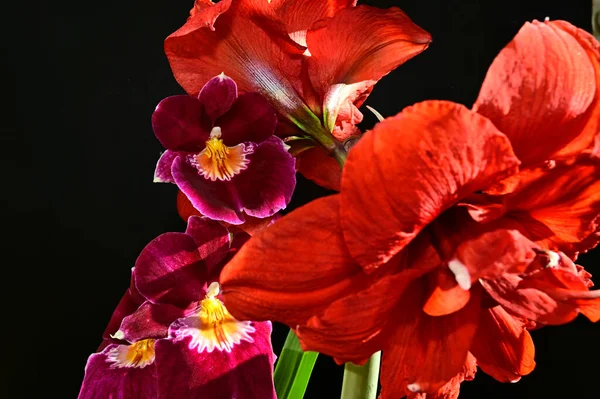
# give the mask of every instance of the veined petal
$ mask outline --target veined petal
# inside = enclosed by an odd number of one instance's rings
[[[308,50],[311,55],[308,60],[310,80],[317,91],[324,99],[324,114],[326,127],[332,130],[342,104],[357,91],[364,92],[385,75],[409,59],[426,49],[431,40],[430,35],[416,25],[399,8],[382,9],[362,5],[343,9],[334,15],[314,25],[307,33],[306,39]]]
[[[595,246],[600,240],[597,233],[600,227],[600,163],[592,160],[582,160],[572,165],[559,165],[548,171],[530,176],[523,176],[513,192],[505,198],[505,208],[516,212],[511,217],[520,222],[527,229],[531,224],[524,218],[528,216],[548,227],[554,235],[542,241],[541,245],[545,245],[551,249],[561,251],[572,257]]]
[[[223,269],[220,278],[224,301],[230,312],[240,320],[269,320],[278,321],[294,326],[305,322],[325,309],[335,300],[366,288],[368,279],[348,253],[339,227],[339,204],[338,195],[318,199],[288,214],[268,228],[255,234]]]
[[[389,346],[384,351],[381,380],[385,398],[398,398],[404,396],[407,391],[414,392],[433,393],[462,371],[479,321],[481,291],[473,289],[470,302],[462,309],[449,315],[435,317],[426,315],[421,310],[424,293],[421,281],[417,281],[405,293],[405,297],[399,301],[402,306],[397,313],[396,329],[389,342]]]
[[[399,271],[384,276],[370,284],[368,288],[360,292],[351,294],[332,303],[322,314],[309,319],[305,326],[298,327],[297,333],[304,350],[312,350],[332,356],[339,363],[349,361],[357,363],[379,350],[383,349],[387,339],[394,332],[396,316],[394,312],[402,312],[404,304],[399,301],[407,286],[416,279],[439,265],[441,261],[436,252],[426,239],[414,242],[389,263],[398,263],[393,268]]]
[[[157,399],[157,382],[156,367],[154,363],[141,367],[111,367],[114,365],[109,360],[107,354],[116,349],[120,345],[109,345],[100,353],[92,354],[89,358],[86,366],[85,375],[79,395],[77,399],[104,399],[108,398],[115,399]]]
[[[161,235],[150,242],[141,252],[137,259],[133,273],[137,289],[149,300],[154,303],[165,303],[185,307],[191,303],[197,301],[204,296],[204,285],[206,281],[206,270],[197,249],[197,245],[193,238],[187,234],[170,232]]]
[[[170,340],[162,340],[156,343],[156,360],[158,375],[158,392],[160,397],[200,399],[214,399],[229,398],[252,399],[259,398],[276,399],[272,377],[274,358],[270,341],[271,325],[268,321],[261,323],[254,323],[255,331],[252,335],[252,342],[244,341],[237,345],[230,351],[215,350],[211,352],[205,351],[201,352],[188,346],[190,342],[186,341],[174,342]]]
[[[168,37],[165,42],[165,51],[176,79],[187,92],[195,95],[207,80],[222,72],[234,79],[242,92],[255,91],[265,96],[280,113],[293,121],[302,121],[317,125],[318,121],[303,102],[294,88],[301,82],[290,81],[295,76],[299,76],[302,62],[301,54],[305,51],[305,47],[298,44],[291,39],[283,23],[279,21],[274,9],[266,6],[257,7],[253,0],[242,0],[233,2],[225,0],[209,7],[195,8],[185,25]]]
[[[157,138],[166,149],[181,151],[197,151],[203,148],[205,142],[209,137],[211,127],[211,123],[205,113],[202,105],[198,99],[194,97],[185,95],[178,95],[163,99],[157,106],[152,116],[152,127]]]
[[[293,32],[304,31],[311,28],[315,22],[327,17],[331,17],[343,9],[355,6],[357,0],[271,0],[270,6],[276,8],[276,13],[280,19],[284,22],[286,27],[291,34]]]
[[[513,172],[518,164],[507,138],[494,127],[490,121],[458,104],[441,101],[428,101],[407,108],[395,117],[386,119],[365,135],[351,150],[343,171],[341,197],[341,222],[346,243],[353,256],[368,272],[374,270],[401,250],[428,224],[446,209],[462,198]]]
[[[477,359],[477,363],[485,373],[490,375],[501,382],[517,382],[521,376],[529,374],[535,367],[534,355],[535,349],[531,336],[522,323],[511,316],[500,306],[483,310],[480,319],[479,326],[470,350]]]
[[[203,104],[204,111],[210,120],[213,121],[225,114],[232,106],[237,98],[238,93],[236,83],[230,78],[223,73],[212,78],[203,86],[198,95],[198,101]]]
[[[509,137],[518,158],[526,165],[533,165],[548,159],[581,134],[588,117],[588,113],[596,94],[596,79],[594,67],[587,52],[573,35],[554,23],[533,21],[524,25],[515,37],[499,54],[489,69],[473,109],[487,117],[503,132]]]
[[[218,275],[222,266],[221,264],[230,250],[231,240],[229,232],[226,228],[216,221],[196,216],[192,216],[187,221],[186,233],[194,239],[200,259],[202,259],[205,267],[207,271],[206,275],[211,276]]]

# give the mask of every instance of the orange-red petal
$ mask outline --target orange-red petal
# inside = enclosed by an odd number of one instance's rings
[[[324,18],[331,17],[341,10],[354,6],[357,0],[271,0],[269,6],[274,7],[278,16],[285,24],[290,33],[307,30],[311,28],[314,23]]]
[[[581,134],[588,117],[588,113],[596,94],[596,79],[594,66],[584,48],[572,34],[554,23],[533,21],[524,25],[515,37],[498,55],[489,69],[473,109],[490,119],[503,132],[509,137],[517,155],[524,165],[533,165],[548,159]]]
[[[517,382],[521,376],[529,374],[535,367],[534,355],[535,351],[532,339],[524,324],[510,315],[499,305],[481,312],[479,326],[470,350],[477,359],[477,363],[485,373],[502,382]]]
[[[292,212],[276,222],[270,227],[255,234],[223,269],[220,278],[224,301],[228,309],[236,318],[244,320],[266,320],[279,321],[292,326],[303,323],[311,317],[320,313],[333,301],[366,288],[368,281],[362,270],[352,259],[347,251],[339,226],[339,198],[335,195],[316,200]]]
[[[531,217],[535,221],[540,222],[552,231],[554,235],[539,243],[547,248],[564,252],[572,258],[579,252],[583,252],[595,246],[600,240],[597,234],[600,227],[600,163],[592,160],[581,160],[577,163],[572,165],[558,165],[554,169],[542,173],[534,171],[530,172],[533,176],[524,175],[514,191],[505,200],[505,206],[508,211],[517,211],[512,217],[523,225],[527,229],[531,224],[523,217]]]
[[[435,250],[425,239],[416,241],[400,254],[390,261],[392,273],[387,274],[370,284],[368,288],[358,293],[350,295],[334,302],[320,315],[312,317],[304,326],[299,327],[297,331],[304,349],[316,351],[332,356],[340,363],[350,361],[358,364],[375,352],[382,349],[385,341],[394,330],[395,320],[395,312],[402,312],[404,304],[399,300],[407,286],[413,281],[440,264],[440,260]]]
[[[423,307],[423,311],[430,316],[441,316],[453,313],[463,308],[470,301],[470,291],[464,289],[457,284],[455,277],[447,268],[440,268],[435,271],[427,275],[426,280],[428,287],[428,292],[425,303]]]
[[[378,124],[351,149],[342,174],[341,207],[342,226],[347,245],[354,258],[369,272],[384,263],[401,250],[429,223],[443,211],[464,197],[514,172],[518,164],[507,138],[495,128],[490,121],[458,104],[442,101],[427,101],[405,109],[401,113]]]
[[[322,187],[333,190],[339,191],[342,171],[340,164],[321,147],[313,147],[299,154],[296,158],[296,166],[299,172],[304,176]]]
[[[431,40],[431,36],[412,22],[399,8],[381,9],[364,5],[341,10],[331,17],[317,23],[307,32],[306,41],[310,55],[308,63],[310,79],[314,87],[324,100],[323,107],[326,127],[333,130],[340,108],[350,97],[352,102],[359,97],[356,93],[368,92],[371,86],[388,73],[409,59],[426,49]]]
[[[415,392],[433,393],[447,383],[463,369],[473,337],[476,331],[481,307],[480,298],[481,290],[473,290],[471,300],[463,309],[449,315],[434,317],[427,315],[421,311],[424,292],[422,281],[418,281],[406,291],[400,302],[402,305],[396,315],[397,325],[388,347],[384,349],[381,380],[383,390],[382,395],[387,398],[400,398],[408,392]]]

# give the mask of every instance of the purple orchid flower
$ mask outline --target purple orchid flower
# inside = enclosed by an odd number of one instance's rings
[[[276,398],[272,377],[274,356],[270,340],[271,322],[238,321],[228,311],[221,301],[218,277],[222,268],[249,237],[245,232],[233,236],[218,222],[195,216],[191,216],[185,233],[165,233],[150,242],[141,252],[133,270],[132,284],[117,307],[107,329],[115,332],[107,336],[100,352],[91,355],[88,361],[79,399],[161,399],[172,398],[211,399],[235,397],[241,399]]]
[[[295,161],[280,138],[274,136],[277,120],[276,112],[260,94],[251,92],[238,95],[236,82],[222,74],[208,81],[197,97],[182,95],[168,97],[159,103],[152,117],[153,128],[157,138],[167,150],[161,156],[156,167],[154,181],[175,183],[202,215],[232,224],[241,224],[245,222],[245,215],[261,218],[268,217],[287,206],[295,187]]]

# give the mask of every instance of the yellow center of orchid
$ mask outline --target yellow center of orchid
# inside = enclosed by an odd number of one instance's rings
[[[201,322],[199,332],[206,344],[206,348],[210,353],[215,347],[220,350],[231,351],[232,347],[244,340],[253,341],[248,334],[255,331],[248,321],[242,322],[235,319],[228,311],[222,302],[216,297],[220,291],[220,287],[218,283],[214,282],[208,288],[205,299],[200,302],[200,310],[198,316]]]
[[[137,368],[143,368],[153,363],[155,358],[155,339],[144,339],[136,342],[130,345],[119,345],[111,349],[107,354],[107,361],[113,363],[110,367],[114,368],[130,367]]]
[[[207,139],[205,148],[198,154],[192,156],[191,161],[201,175],[212,181],[220,180],[221,181],[228,181],[247,167],[250,161],[245,157],[253,151],[244,144],[239,144],[233,147],[226,146],[221,138],[221,128],[217,126],[211,130],[209,141]]]

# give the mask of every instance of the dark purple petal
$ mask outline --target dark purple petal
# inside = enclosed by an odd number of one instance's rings
[[[205,291],[203,287],[206,281],[206,269],[198,252],[196,243],[192,237],[184,233],[164,233],[150,242],[141,252],[136,261],[134,272],[135,284],[140,293],[153,303],[163,303],[184,307],[203,298]]]
[[[157,398],[157,387],[156,364],[154,363],[142,368],[128,367],[119,368],[117,367],[111,367],[111,363],[107,362],[107,358],[106,353],[118,345],[109,345],[103,352],[92,354],[89,358],[86,366],[85,375],[79,395],[77,399],[153,399]]]
[[[132,314],[124,318],[116,335],[118,338],[133,342],[149,338],[166,338],[168,335],[168,328],[171,323],[185,315],[185,310],[172,305],[164,304],[156,304],[146,301]]]
[[[229,251],[231,242],[228,230],[222,225],[219,222],[205,218],[196,216],[191,216],[188,220],[186,234],[190,235],[195,241],[197,246],[199,255],[204,261],[207,272],[207,276],[212,276],[215,272],[216,268],[219,272],[222,267],[220,265],[225,258]]]
[[[243,341],[232,348],[231,352],[215,350],[210,353],[205,352],[200,353],[195,349],[189,349],[188,345],[189,339],[177,342],[169,340],[161,340],[156,343],[156,360],[158,375],[158,392],[165,397],[197,399],[222,399],[226,398],[247,399],[276,399],[272,377],[274,357],[270,340],[271,326],[270,322],[253,323],[256,330],[252,335],[254,342]]]
[[[181,156],[184,158],[191,153],[183,151],[177,151],[167,150],[162,153],[158,161],[155,169],[154,178],[154,183],[174,183],[174,180],[172,176],[171,169],[174,160],[177,156]]]
[[[199,101],[203,104],[206,115],[213,121],[224,114],[229,110],[236,99],[238,94],[236,82],[222,73],[221,74],[209,80],[200,91],[198,97]]]
[[[134,279],[132,273],[130,280],[130,287],[128,288],[115,309],[107,326],[102,336],[105,341],[101,345],[99,350],[103,349],[110,341],[119,342],[115,340],[110,336],[116,333],[124,317],[129,315],[136,311],[141,304],[145,301],[145,298],[139,293],[135,287]]]
[[[266,99],[258,93],[251,92],[240,95],[227,113],[215,121],[215,125],[221,128],[223,142],[228,146],[233,146],[245,142],[261,143],[273,135],[277,124],[277,116],[275,111],[270,105]]]
[[[247,169],[232,179],[245,213],[258,218],[268,217],[285,208],[290,200],[296,184],[295,169],[295,161],[285,148],[283,142],[280,138],[273,136],[266,141],[255,147],[255,152],[249,155],[250,163]]]
[[[241,203],[231,181],[213,181],[206,179],[198,174],[197,170],[192,166],[182,157],[178,157],[173,164],[172,172],[174,180],[179,188],[186,196],[195,208],[203,215],[214,220],[221,220],[231,224],[240,224],[245,221],[243,213],[241,211]]]
[[[179,95],[166,98],[161,101],[156,108],[152,116],[152,124],[155,135],[165,149],[197,152],[203,149],[206,141],[208,140],[211,128],[211,122],[204,112],[202,104],[194,97],[186,95]]]

